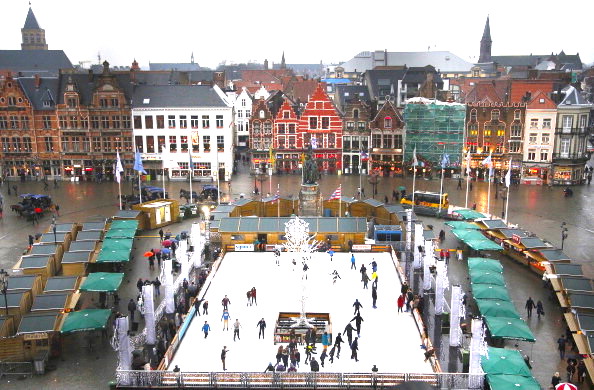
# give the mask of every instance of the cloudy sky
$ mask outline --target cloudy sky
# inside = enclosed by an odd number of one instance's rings
[[[263,0],[248,1],[242,0],[211,1],[207,0],[98,0],[32,0],[32,6],[40,26],[45,29],[49,49],[63,49],[75,65],[81,60],[97,63],[97,53],[114,65],[129,65],[135,57],[142,68],[148,68],[148,62],[189,62],[192,51],[199,65],[213,67],[224,61],[230,62],[263,61],[279,62],[284,49],[288,63],[335,63],[348,60],[360,51],[380,50],[401,51],[448,50],[470,62],[478,60],[479,44],[487,14],[490,14],[494,55],[519,54],[546,54],[563,50],[568,54],[580,53],[583,63],[594,63],[594,48],[588,23],[579,22],[579,15],[590,15],[594,5],[590,0],[579,0],[571,3],[571,12],[559,12],[559,7],[526,1],[498,0],[491,8],[475,1],[457,0],[446,2],[433,0],[419,1],[369,0],[363,2],[306,0],[295,1]],[[29,2],[25,0],[2,1],[3,20],[0,25],[1,49],[20,49],[21,30],[26,17]]]

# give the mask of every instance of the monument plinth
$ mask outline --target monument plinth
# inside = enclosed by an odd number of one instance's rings
[[[316,182],[315,184],[302,184],[299,195],[299,216],[320,216],[321,214],[319,196],[320,198],[320,193],[319,186]]]

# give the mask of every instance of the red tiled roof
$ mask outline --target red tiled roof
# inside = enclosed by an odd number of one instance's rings
[[[526,92],[530,92],[532,96],[538,91],[544,92],[546,94],[552,92],[554,88],[554,82],[551,80],[512,80],[510,99],[511,102],[522,102],[522,98],[526,96]]]
[[[558,107],[546,94],[539,90],[536,93],[532,99],[527,105],[527,109],[555,109]]]
[[[464,99],[466,103],[487,102],[502,102],[503,98],[499,94],[493,82],[489,81],[490,82],[480,82],[475,85]]]

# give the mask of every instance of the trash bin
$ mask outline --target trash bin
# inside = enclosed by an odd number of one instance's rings
[[[50,351],[42,351],[44,352],[40,352],[34,357],[33,361],[34,365],[34,370],[35,374],[40,375],[46,374],[45,373],[45,363],[48,357],[48,352]]]

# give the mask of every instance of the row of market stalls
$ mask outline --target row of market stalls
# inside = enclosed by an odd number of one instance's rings
[[[139,222],[133,218],[109,222],[61,223],[50,227],[19,260],[13,268],[7,282],[6,307],[0,321],[0,360],[18,361],[44,360],[49,356],[58,356],[61,350],[62,337],[78,331],[92,331],[105,329],[113,312],[108,309],[87,308],[82,294],[96,294],[105,295],[117,291],[123,279],[124,273],[102,271],[111,270],[111,262],[129,260],[133,241]]]
[[[453,228],[453,234],[470,247],[477,250],[495,250],[495,246],[483,249],[472,240],[479,240],[479,235],[496,245],[506,255],[529,268],[533,272],[543,276],[544,283],[550,283],[551,288],[565,312],[564,316],[572,334],[580,355],[587,357],[584,361],[590,377],[594,377],[594,363],[591,357],[594,353],[594,284],[592,280],[584,276],[582,266],[571,262],[570,258],[561,250],[530,232],[515,226],[508,226],[503,220],[490,218],[471,209],[472,213],[465,211],[458,211],[461,221],[453,221],[445,223]],[[505,302],[506,294],[500,286],[492,285],[487,295],[501,297],[496,299]],[[509,310],[508,314],[513,314],[510,305],[500,302],[497,306],[498,311]],[[477,293],[481,293],[480,288],[473,287],[473,295],[477,298]],[[478,302],[479,310],[488,309],[485,305]],[[494,321],[486,321],[490,331]]]

